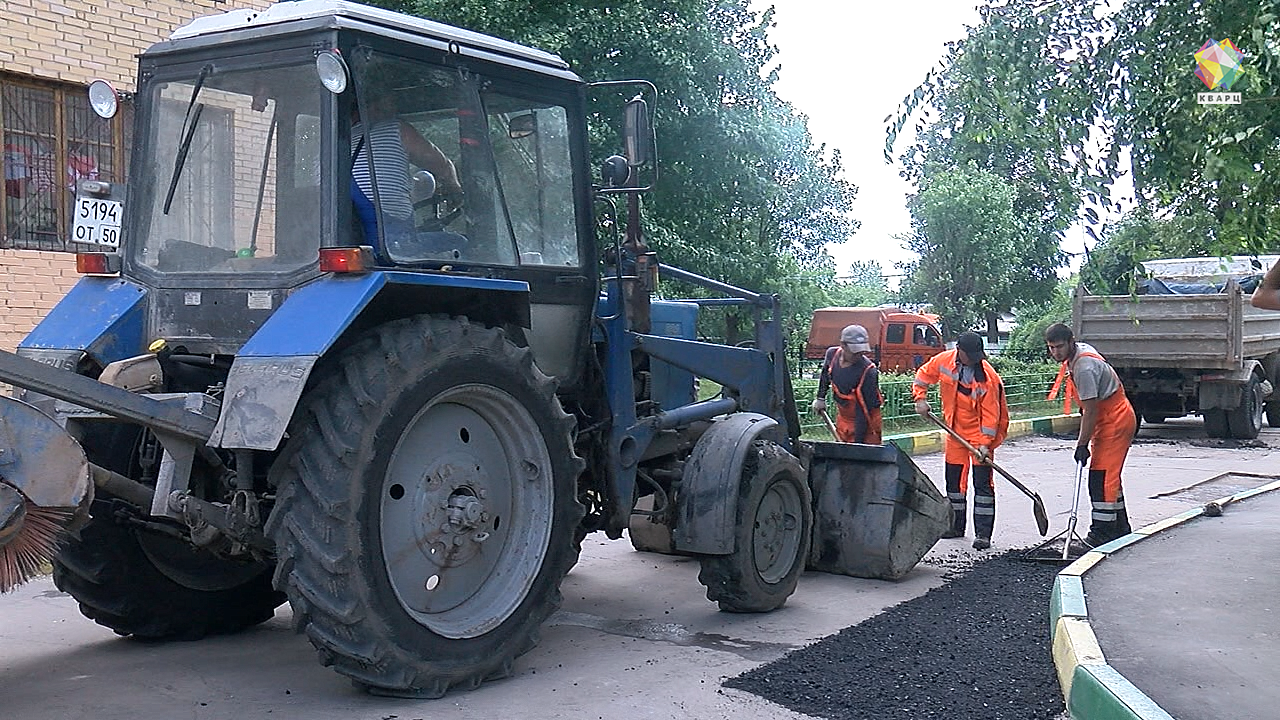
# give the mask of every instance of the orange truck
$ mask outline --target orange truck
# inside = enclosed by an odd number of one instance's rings
[[[815,309],[804,354],[805,359],[822,359],[827,348],[838,344],[841,329],[850,324],[862,325],[867,330],[873,350],[872,358],[884,372],[912,372],[930,358],[945,349],[938,323],[940,318],[934,314],[906,312],[894,307],[828,307]]]

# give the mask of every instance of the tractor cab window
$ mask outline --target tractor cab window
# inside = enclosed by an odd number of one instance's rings
[[[494,91],[490,81],[463,70],[444,68],[363,49],[353,59],[357,87],[351,127],[351,189],[357,237],[400,264],[470,262],[486,264],[575,266],[579,263],[567,113],[564,107]]]
[[[209,65],[191,70],[190,75],[155,81],[148,86],[153,98],[143,138],[143,184],[130,190],[129,202],[144,204],[135,238],[126,238],[138,263],[159,272],[239,273],[296,271],[317,260],[320,232],[320,116],[323,91],[311,61],[291,66],[226,70]]]

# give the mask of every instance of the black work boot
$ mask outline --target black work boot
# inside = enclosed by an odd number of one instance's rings
[[[973,548],[979,550],[985,550],[991,548],[991,542],[989,538],[985,537],[976,537],[973,543]]]

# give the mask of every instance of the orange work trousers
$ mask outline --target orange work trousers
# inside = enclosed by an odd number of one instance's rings
[[[1088,540],[1095,545],[1115,539],[1131,532],[1122,489],[1122,470],[1137,426],[1136,414],[1121,387],[1114,394],[1098,402],[1098,416],[1090,443],[1089,491],[1092,510],[1091,523]]]
[[[850,443],[860,443],[877,445],[882,444],[882,413],[880,407],[869,411],[869,415],[866,430],[862,437],[858,437],[856,430],[856,418],[852,415],[847,415],[841,411],[837,413],[835,424],[837,437],[841,442]]]

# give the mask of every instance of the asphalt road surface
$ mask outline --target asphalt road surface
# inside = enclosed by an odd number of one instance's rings
[[[635,552],[627,541],[607,541],[597,534],[586,539],[581,560],[564,582],[565,606],[544,628],[541,645],[517,661],[513,677],[431,702],[368,697],[319,663],[308,641],[292,633],[287,605],[271,621],[244,634],[189,643],[150,644],[119,638],[80,615],[73,600],[42,578],[0,598],[0,718],[23,720],[86,720],[294,718],[347,720],[617,718],[808,718],[746,690],[723,687],[725,681],[759,668],[960,577],[978,554],[966,540],[942,540],[904,580],[893,583],[808,572],[784,609],[763,616],[718,613],[697,582],[698,564],[694,560]],[[1177,491],[1226,473],[1280,473],[1280,430],[1265,428],[1257,441],[1208,441],[1197,418],[1184,418],[1141,430],[1125,472],[1126,498],[1135,528],[1203,503],[1203,491]],[[1050,536],[1064,529],[1074,486],[1071,436],[1015,438],[998,452],[996,461],[1041,495],[1050,513]],[[1029,500],[997,478],[998,511],[992,555],[1038,542]],[[937,483],[943,478],[941,453],[915,459]],[[1082,534],[1087,528],[1087,497],[1080,504]]]

